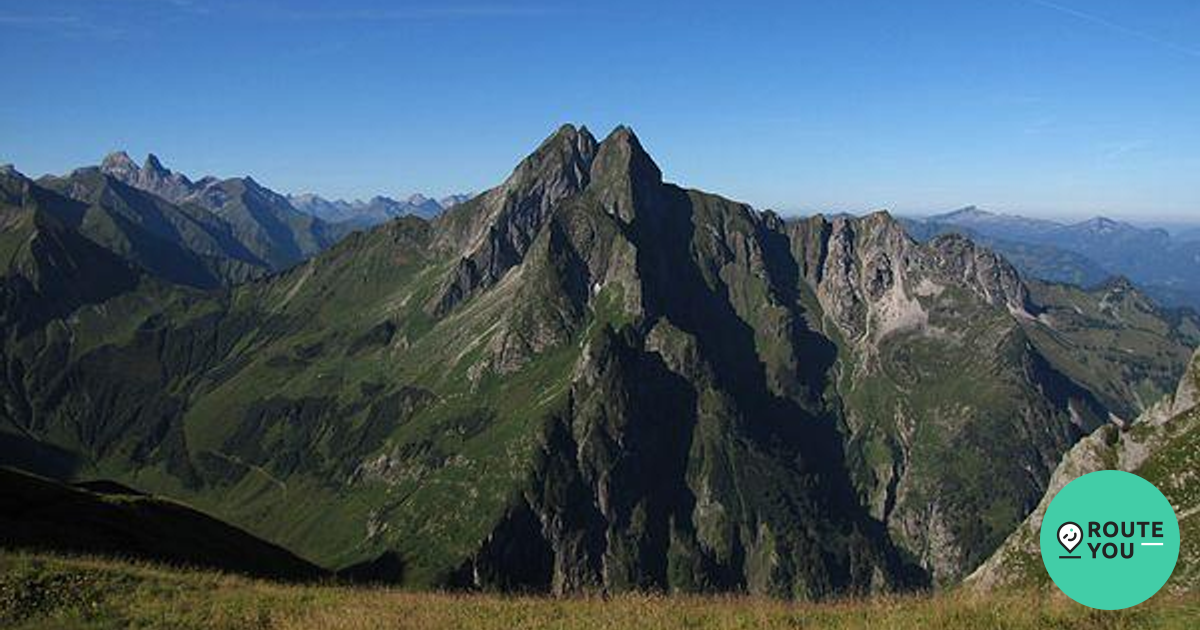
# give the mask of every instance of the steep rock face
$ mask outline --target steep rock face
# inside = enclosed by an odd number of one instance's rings
[[[584,332],[564,407],[550,419],[532,478],[515,507],[456,576],[479,588],[512,588],[505,578],[519,573],[511,549],[541,549],[536,570],[520,586],[557,591],[651,589],[690,591],[744,590],[755,593],[817,598],[841,592],[894,589],[918,583],[877,525],[858,505],[837,455],[841,447],[830,417],[818,415],[814,394],[786,373],[796,365],[795,312],[785,303],[797,290],[786,283],[783,237],[746,206],[662,184],[658,168],[627,129],[618,129],[601,143],[585,190],[559,206],[521,265],[509,273],[531,287],[547,276],[561,280],[551,294],[517,301],[516,313],[540,311],[557,293],[578,298],[570,312],[598,315]],[[560,273],[545,274],[545,251],[570,252],[552,267]]]
[[[894,535],[939,581],[952,581],[987,556],[1043,492],[1043,485],[1064,449],[1104,420],[1108,413],[1092,394],[1059,372],[1031,342],[1026,331],[1036,308],[1016,271],[1002,259],[959,236],[943,236],[923,245],[915,242],[887,214],[879,213],[861,219],[817,217],[788,224],[792,251],[824,314],[822,331],[843,342],[838,386],[848,430],[848,450],[858,487],[873,516],[886,522]]]
[[[984,592],[1011,588],[1033,586],[1053,588],[1042,562],[1038,543],[1043,520],[1047,509],[1059,491],[1072,481],[1084,475],[1101,470],[1121,470],[1134,473],[1152,482],[1163,491],[1176,509],[1185,541],[1174,573],[1166,588],[1176,591],[1193,590],[1200,584],[1200,546],[1187,540],[1200,526],[1200,498],[1195,491],[1197,468],[1200,462],[1200,410],[1195,399],[1177,397],[1165,399],[1150,409],[1126,429],[1108,424],[1084,438],[1065,454],[1053,474],[1044,495],[1034,510],[991,557],[965,580],[970,588]],[[1197,353],[1187,374],[1181,383],[1181,391],[1196,385],[1195,371],[1200,367],[1200,353]]]
[[[116,152],[105,157],[100,166],[100,171],[126,184],[156,195],[174,203],[181,203],[200,188],[184,175],[167,169],[154,154],[148,154],[142,167],[138,167],[125,152]]]
[[[632,222],[639,207],[652,209],[658,202],[657,195],[661,192],[662,174],[658,167],[642,147],[638,139],[628,127],[620,126],[604,142],[591,165],[591,178],[595,183],[599,192],[596,200],[607,213],[617,217],[626,223]]]
[[[637,247],[623,235],[620,226],[611,217],[590,211],[583,203],[563,208],[554,214],[529,249],[519,270],[521,283],[514,295],[513,305],[504,318],[502,331],[496,336],[491,349],[492,362],[482,364],[482,370],[491,367],[502,373],[517,369],[545,350],[568,342],[581,331],[591,311],[608,310],[630,319],[640,312],[641,287],[636,274]]]
[[[960,287],[972,292],[986,304],[1024,313],[1029,307],[1029,296],[1016,271],[1001,258],[958,235],[941,236],[925,246],[912,241],[900,225],[885,213],[877,213],[861,219],[839,217],[829,220],[819,216],[788,225],[794,254],[801,265],[805,281],[813,287],[825,313],[839,329],[843,337],[851,341],[877,341],[888,334],[927,325],[927,316],[915,298],[940,290],[938,285]]]
[[[1198,353],[1191,363],[1176,392],[1173,400],[1172,415],[1182,414],[1200,405],[1200,353]]]
[[[580,192],[588,184],[591,164],[597,149],[596,139],[585,129],[566,125],[548,139],[529,157],[520,164],[503,184],[456,208],[439,219],[436,246],[455,254],[459,259],[428,307],[434,314],[444,314],[477,291],[493,285],[522,258],[556,204]]]

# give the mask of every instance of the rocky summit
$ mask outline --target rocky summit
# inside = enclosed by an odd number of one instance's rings
[[[1026,279],[1003,258],[957,234],[915,242],[891,216],[783,218],[719,196],[670,184],[631,129],[620,126],[601,141],[584,128],[567,124],[550,136],[499,185],[428,219],[406,215],[349,236],[309,258],[296,241],[302,262],[272,275],[203,292],[175,283],[50,213],[46,203],[87,204],[64,183],[54,191],[23,179],[4,201],[4,250],[13,252],[0,287],[6,334],[0,347],[0,460],[61,479],[103,474],[135,488],[186,501],[331,569],[414,586],[575,593],[728,591],[811,599],[955,583],[981,565],[1037,507],[1065,453],[1098,428],[1133,419],[1176,388],[1200,333],[1192,314],[1160,310],[1133,287],[1081,288]],[[278,200],[248,179],[207,184],[195,203],[231,224]],[[115,280],[100,294],[67,290],[82,270],[44,252],[76,241],[82,253],[108,262]],[[118,156],[103,168],[110,177],[168,195],[157,159],[140,169]]]

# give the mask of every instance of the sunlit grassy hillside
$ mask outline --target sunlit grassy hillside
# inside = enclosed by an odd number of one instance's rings
[[[612,599],[560,599],[419,593],[325,585],[293,586],[208,572],[184,572],[147,565],[96,559],[0,553],[0,628],[261,628],[265,629],[468,628],[502,629],[521,628],[589,629],[594,628],[973,628],[1193,628],[1200,617],[1200,596],[1159,596],[1132,610],[1109,612],[1091,610],[1048,592],[1017,592],[986,597],[960,593],[809,604],[736,597],[623,596]]]

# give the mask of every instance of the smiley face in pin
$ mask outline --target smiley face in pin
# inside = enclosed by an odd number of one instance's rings
[[[1082,529],[1076,523],[1070,522],[1065,522],[1059,528],[1057,532],[1057,538],[1059,542],[1066,550],[1068,554],[1074,551],[1079,545],[1082,540]]]

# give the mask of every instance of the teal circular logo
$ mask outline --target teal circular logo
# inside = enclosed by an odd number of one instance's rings
[[[1180,549],[1180,529],[1175,512],[1168,500],[1154,485],[1137,475],[1120,471],[1099,471],[1077,478],[1060,491],[1047,509],[1040,531],[1040,547],[1043,561],[1052,580],[1067,595],[1077,602],[1096,609],[1115,610],[1137,605],[1157,593],[1172,575]]]

